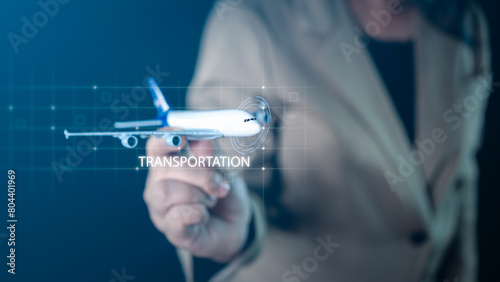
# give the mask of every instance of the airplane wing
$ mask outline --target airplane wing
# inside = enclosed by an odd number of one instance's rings
[[[98,132],[70,132],[64,129],[64,134],[67,139],[74,136],[109,136],[117,138],[121,140],[123,146],[127,148],[133,148],[137,146],[138,141],[136,135],[144,139],[151,135],[158,137],[163,137],[168,145],[176,147],[181,145],[182,141],[181,136],[185,136],[187,140],[209,140],[223,137],[223,134],[216,130],[201,129],[197,130],[194,130],[161,131],[155,131],[151,130],[147,131],[120,131]]]

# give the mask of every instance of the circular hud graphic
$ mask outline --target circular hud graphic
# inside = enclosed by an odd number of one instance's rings
[[[258,135],[250,137],[230,137],[231,144],[236,151],[241,154],[247,154],[253,152],[261,146],[265,139],[269,131],[269,127],[268,124],[271,119],[271,113],[269,105],[265,99],[259,96],[248,98],[240,105],[238,109],[246,111],[254,114],[257,120],[261,124],[262,128],[261,132]]]

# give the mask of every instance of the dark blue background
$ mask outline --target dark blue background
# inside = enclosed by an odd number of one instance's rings
[[[113,138],[107,138],[71,172],[64,173],[60,183],[51,167],[53,160],[58,161],[67,155],[66,145],[76,146],[81,139],[64,140],[63,129],[92,129],[104,118],[117,119],[120,114],[111,110],[111,102],[122,94],[131,95],[131,87],[141,86],[148,65],[170,74],[161,84],[170,103],[175,106],[182,106],[184,93],[193,73],[200,38],[206,17],[212,6],[212,1],[119,1],[73,0],[59,7],[59,12],[49,20],[27,44],[21,44],[16,55],[7,37],[9,31],[21,35],[22,16],[32,20],[34,14],[42,9],[35,1],[4,1],[2,6],[0,32],[0,91],[2,99],[1,123],[2,133],[1,143],[2,173],[7,174],[7,167],[16,169],[17,183],[17,281],[109,281],[113,278],[112,269],[120,272],[124,266],[127,274],[135,276],[135,281],[180,281],[182,277],[180,266],[173,248],[151,223],[142,196],[146,171],[133,169],[138,165],[137,155],[144,155],[144,141],[140,141],[138,150],[126,150]],[[149,94],[137,109],[131,108],[128,119],[155,117],[155,112]],[[0,190],[0,202],[0,234],[6,234],[4,227],[7,214],[7,187]],[[7,241],[0,236],[0,280],[6,276]]]
[[[147,66],[156,67],[159,63],[161,71],[171,73],[161,84],[170,103],[176,107],[183,107],[185,88],[191,80],[205,18],[212,6],[212,1],[164,1],[72,0],[61,6],[59,12],[47,22],[27,44],[21,44],[16,55],[7,37],[9,31],[21,35],[22,16],[32,20],[33,15],[41,9],[36,1],[4,1],[0,11],[0,125],[1,131],[0,146],[1,172],[6,174],[9,167],[17,170],[17,268],[16,281],[111,281],[114,277],[111,270],[120,272],[124,266],[127,274],[135,276],[134,281],[179,281],[183,279],[179,264],[173,248],[151,223],[142,196],[146,171],[133,169],[138,165],[137,155],[144,155],[144,141],[140,142],[137,150],[126,150],[113,138],[104,139],[72,172],[64,173],[61,183],[51,167],[52,162],[64,159],[67,153],[66,146],[75,147],[81,139],[64,140],[62,129],[92,129],[104,118],[119,119],[119,114],[112,111],[111,103],[123,94],[130,95],[132,87],[141,85]],[[498,162],[500,154],[499,105],[498,86],[491,96],[487,117],[484,147],[479,155],[481,173],[479,235],[481,281],[494,281],[498,276],[497,256],[500,250],[498,241],[500,221]],[[493,51],[495,81],[499,81],[500,61],[497,51],[500,46],[500,20],[496,13],[498,6],[497,1],[480,1],[489,17]],[[0,189],[0,280],[5,281],[7,251],[4,225],[7,218],[7,184]],[[127,119],[150,118],[156,114],[148,95],[136,108],[131,108]]]

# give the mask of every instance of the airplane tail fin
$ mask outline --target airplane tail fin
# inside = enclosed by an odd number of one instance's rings
[[[166,116],[170,108],[163,95],[159,87],[154,78],[150,77],[147,80],[150,91],[152,95],[153,101],[158,113],[157,118],[152,120],[131,121],[119,122],[115,122],[114,125],[115,128],[129,128],[138,127],[161,126],[166,126]]]
[[[149,77],[147,81],[151,92],[154,104],[158,112],[158,117],[165,116],[166,114],[170,108],[164,96],[154,78],[150,77]]]

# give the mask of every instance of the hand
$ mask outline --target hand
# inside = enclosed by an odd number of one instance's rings
[[[161,231],[174,246],[187,250],[195,256],[208,258],[221,263],[228,262],[241,250],[247,237],[250,214],[250,207],[246,187],[241,179],[236,179],[231,185],[223,179],[220,173],[211,168],[185,167],[177,167],[149,168],[144,195],[144,199],[148,207],[151,220],[159,231]],[[151,136],[147,142],[146,149],[147,155],[155,158],[175,154],[186,144],[184,138],[181,147],[171,147],[166,144],[164,138],[160,138]],[[196,141],[189,143],[191,152],[196,156],[209,156],[215,153],[213,141]],[[173,130],[168,127],[160,130]]]

